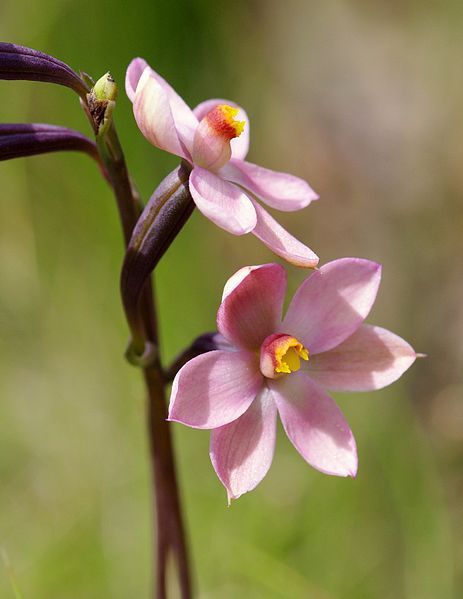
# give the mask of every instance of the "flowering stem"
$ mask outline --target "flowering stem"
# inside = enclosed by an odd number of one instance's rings
[[[148,397],[147,418],[151,458],[157,545],[156,556],[156,583],[154,594],[155,599],[164,599],[168,596],[167,571],[169,553],[172,551],[176,559],[182,599],[190,599],[192,595],[187,548],[176,475],[174,455],[169,425],[167,421],[167,410],[164,389],[164,377],[157,351],[154,359],[143,368]],[[112,122],[109,127],[96,135],[97,146],[102,160],[106,167],[117,201],[126,247],[129,243],[141,210],[137,194],[131,183],[123,154],[114,125]],[[138,328],[131,327],[133,336],[132,346],[142,351],[146,342],[158,349],[158,335],[155,306],[153,298],[151,282],[149,278],[144,284],[138,307],[139,311]]]
[[[176,557],[182,599],[192,598],[191,582],[189,570],[188,553],[183,525],[171,436],[169,424],[167,420],[167,410],[164,391],[164,382],[161,370],[155,366],[151,366],[144,369],[144,375],[149,395],[147,416],[150,442],[152,474],[155,486],[157,544],[157,567],[158,577],[156,583],[156,597],[160,599],[166,597],[166,581],[167,561],[169,550],[173,551]]]

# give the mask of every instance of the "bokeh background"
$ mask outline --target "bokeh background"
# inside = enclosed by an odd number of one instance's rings
[[[306,177],[322,198],[302,213],[278,215],[279,221],[318,252],[323,262],[342,256],[368,257],[384,264],[383,285],[370,320],[401,334],[429,358],[417,362],[398,384],[377,393],[341,395],[337,398],[356,435],[361,463],[357,481],[324,476],[308,467],[280,433],[274,464],[263,484],[227,509],[226,496],[208,460],[208,432],[173,426],[198,595],[203,598],[431,599],[463,596],[463,385],[461,377],[463,350],[463,167],[462,125],[463,83],[461,72],[463,5],[456,0],[332,0],[172,1],[96,2],[1,0],[0,39],[39,48],[97,77],[109,69],[122,86],[126,66],[133,56],[142,55],[165,76],[192,106],[208,97],[226,97],[241,103],[251,116],[251,161]],[[143,391],[138,372],[123,361],[128,334],[119,302],[118,277],[123,252],[120,231],[112,195],[87,156],[58,154],[0,163],[0,547],[0,597],[14,597],[11,576],[26,599],[148,598],[150,583],[151,517]],[[270,261],[271,254],[251,236],[235,239],[195,213],[157,270],[163,353],[167,361],[201,332],[212,330],[224,280],[242,265]],[[0,82],[0,122],[48,122],[90,131],[74,94],[65,88],[24,82]],[[129,102],[122,92],[115,115],[130,169],[145,199],[177,160],[151,147],[136,129]],[[306,273],[290,268],[290,289],[294,290]]]

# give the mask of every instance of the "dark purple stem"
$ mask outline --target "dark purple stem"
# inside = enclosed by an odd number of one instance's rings
[[[192,599],[192,590],[187,547],[175,466],[173,447],[167,415],[164,377],[158,350],[159,346],[156,313],[152,290],[151,277],[152,268],[191,214],[193,202],[190,196],[185,198],[184,190],[181,195],[180,210],[173,211],[176,200],[167,207],[168,201],[183,184],[179,177],[180,168],[171,176],[175,181],[174,185],[160,185],[161,193],[154,192],[159,201],[150,200],[142,215],[151,214],[151,219],[139,218],[140,212],[136,192],[131,184],[122,151],[113,123],[103,135],[97,135],[97,146],[110,177],[119,208],[125,242],[128,249],[124,263],[134,266],[135,277],[126,265],[123,277],[129,286],[131,281],[136,283],[136,292],[133,296],[133,310],[130,314],[130,324],[133,334],[138,336],[142,351],[146,344],[155,349],[149,362],[143,366],[145,381],[148,393],[147,421],[149,434],[156,526],[156,584],[153,595],[157,599],[165,599],[167,595],[167,569],[169,552],[173,552],[176,559],[182,599]],[[164,218],[165,231],[162,235],[162,222],[157,221],[160,229],[154,237],[160,242],[160,248],[150,245],[156,259],[149,259],[144,254],[131,251],[132,242],[136,239],[134,247],[139,248],[149,241],[154,217],[160,214]],[[140,256],[143,268],[138,270]]]

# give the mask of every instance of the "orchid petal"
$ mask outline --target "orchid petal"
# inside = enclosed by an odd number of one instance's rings
[[[402,338],[383,328],[364,324],[359,327],[356,332],[339,345],[329,351],[312,356],[307,366],[310,377],[323,387],[335,391],[366,391],[379,389],[388,385],[395,381],[412,365],[416,358],[416,354],[412,347]]]
[[[252,232],[261,241],[274,253],[294,265],[307,268],[313,268],[318,264],[319,260],[318,256],[309,248],[289,233],[261,206],[257,202],[253,200],[253,204],[257,215],[257,222]]]
[[[225,287],[223,300],[217,313],[217,324],[219,332],[235,345],[253,350],[257,350],[267,336],[273,333],[280,326],[282,309],[286,288],[286,273],[282,266],[277,264],[267,264],[259,266],[246,267],[237,272],[228,282]]]
[[[195,167],[191,173],[189,182],[190,192],[199,210],[208,218],[218,226],[235,235],[242,235],[252,231],[255,226],[256,220],[255,210],[249,197],[236,186],[225,181],[209,171],[200,167]]]
[[[153,144],[162,149],[168,149],[151,140],[150,135],[156,139],[159,135],[158,131],[164,128],[171,129],[173,123],[180,148],[180,152],[176,146],[172,146],[175,150],[167,150],[191,161],[191,155],[194,133],[198,125],[198,120],[185,102],[161,76],[148,66],[144,70],[141,76],[139,70],[145,61],[138,59],[140,61],[133,65],[131,70],[127,72],[128,86],[128,94],[132,93],[134,83],[138,81],[135,91],[134,100],[134,111],[138,96],[144,91],[145,99],[141,102],[141,106],[135,115],[140,128],[144,134]],[[140,127],[139,119],[151,123],[146,132]],[[165,107],[166,101],[169,107],[167,117]],[[167,122],[163,123],[163,118],[167,118]],[[160,105],[161,112],[156,111]],[[145,86],[149,86],[147,90],[143,90]]]
[[[193,112],[199,121],[209,112],[218,105],[223,104],[239,108],[239,111],[235,118],[239,121],[244,121],[245,123],[244,129],[240,136],[231,140],[230,144],[233,158],[244,160],[249,150],[250,130],[249,119],[243,108],[231,101],[223,99],[211,99],[203,102],[194,108]]]
[[[337,346],[355,332],[369,313],[376,297],[381,277],[381,268],[379,264],[368,260],[356,258],[343,258],[326,264],[306,279],[297,290],[292,300],[283,323],[284,332],[293,335],[302,342],[312,355],[327,351]]]
[[[183,158],[190,159],[187,151],[180,139],[167,94],[164,89],[156,79],[151,76],[151,69],[147,67],[139,80],[133,106],[134,113],[138,126],[145,137],[155,146],[161,149],[177,155]]]
[[[341,411],[332,398],[328,395],[304,373],[297,372],[276,380],[269,381],[269,386],[276,403],[286,434],[299,453],[311,466],[324,473],[339,476],[356,476],[357,468],[357,454],[355,441],[352,433]]]
[[[259,369],[256,356],[246,351],[239,351],[231,352],[220,350],[214,350],[196,357],[185,364],[177,374],[173,383],[169,411],[169,420],[176,421],[195,428],[210,429],[219,427],[234,421],[245,412],[262,387],[263,381]]]
[[[198,120],[191,109],[182,98],[162,76],[152,69],[150,69],[150,76],[154,78],[163,88],[168,98],[177,131],[182,142],[188,150],[189,154],[191,155],[194,133],[198,125]]]
[[[213,466],[220,480],[227,490],[229,502],[256,487],[266,475],[270,467],[275,450],[277,412],[275,404],[268,389],[264,388],[245,413],[232,423],[211,431],[210,455]]]
[[[137,87],[142,74],[145,68],[149,66],[145,60],[141,58],[134,58],[130,63],[126,71],[125,86],[126,93],[129,98],[132,102],[134,101]]]
[[[228,180],[240,185],[254,194],[270,207],[283,211],[295,211],[306,207],[314,200],[318,200],[318,195],[313,191],[306,181],[290,174],[273,171],[251,163],[241,160],[231,159],[219,172]]]

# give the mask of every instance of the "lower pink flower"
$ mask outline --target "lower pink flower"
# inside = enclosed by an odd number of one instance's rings
[[[223,348],[200,355],[181,368],[173,382],[168,419],[196,428],[212,429],[210,455],[216,473],[227,490],[229,500],[254,489],[267,473],[273,459],[278,413],[288,438],[305,460],[316,469],[327,474],[354,477],[357,471],[357,453],[354,437],[340,409],[326,391],[367,391],[381,388],[397,380],[414,362],[417,354],[407,342],[387,330],[363,323],[375,300],[381,277],[381,265],[364,259],[344,258],[328,263],[305,279],[295,294],[282,321],[282,309],[286,288],[286,273],[279,264],[270,264],[243,268],[230,278],[225,287],[217,318],[218,329],[224,340]]]

